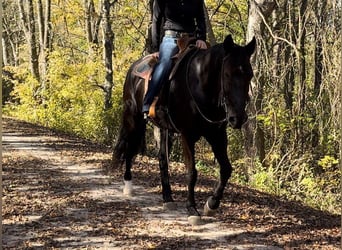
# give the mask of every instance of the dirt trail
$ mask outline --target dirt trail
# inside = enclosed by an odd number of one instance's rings
[[[186,198],[185,176],[181,164],[173,164],[171,168],[174,193],[178,205],[176,211],[163,211],[157,162],[146,157],[139,157],[133,171],[135,177],[134,196],[130,198],[122,195],[122,168],[109,174],[104,171],[109,164],[111,153],[107,148],[76,138],[56,133],[41,127],[7,118],[3,118],[3,204],[3,249],[195,249],[339,249],[340,231],[340,220],[338,216],[328,214],[294,203],[287,202],[255,191],[233,185],[228,188],[222,205],[216,217],[204,217],[204,224],[197,226],[188,225],[184,202]],[[210,177],[200,176],[197,198],[201,207],[209,195],[215,182]]]

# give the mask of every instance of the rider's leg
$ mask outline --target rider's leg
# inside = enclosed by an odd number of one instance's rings
[[[177,39],[169,36],[164,36],[164,37],[159,49],[159,60],[155,67],[151,80],[149,84],[148,90],[145,96],[143,106],[143,113],[148,113],[151,104],[154,98],[157,94],[161,88],[163,83],[167,78],[171,70],[172,64],[172,56],[174,56],[177,52],[178,54]]]

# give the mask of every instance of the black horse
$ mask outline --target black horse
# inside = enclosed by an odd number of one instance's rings
[[[169,182],[168,161],[168,152],[171,145],[169,138],[170,132],[180,133],[182,141],[183,151],[188,177],[188,194],[187,207],[190,220],[198,220],[201,216],[196,208],[194,189],[197,179],[197,171],[195,167],[195,143],[203,136],[209,143],[220,166],[220,177],[218,185],[205,204],[204,214],[210,214],[218,208],[227,182],[232,172],[232,167],[227,155],[227,136],[226,131],[228,123],[232,128],[240,129],[247,119],[246,106],[249,100],[249,88],[253,74],[250,59],[255,49],[256,43],[255,38],[245,46],[240,46],[234,43],[230,35],[225,38],[224,42],[211,47],[206,50],[200,50],[196,48],[191,49],[176,66],[171,74],[170,78],[161,91],[156,107],[156,116],[154,121],[160,129],[161,134],[159,160],[162,187],[163,203],[167,204],[173,201],[171,189]],[[146,122],[143,118],[142,109],[144,90],[144,80],[132,74],[132,70],[142,60],[140,59],[132,65],[127,74],[123,92],[124,108],[120,133],[113,154],[113,164],[125,161],[126,169],[124,176],[125,185],[124,193],[130,194],[132,189],[131,184],[132,177],[131,172],[132,160],[139,153],[145,142]]]

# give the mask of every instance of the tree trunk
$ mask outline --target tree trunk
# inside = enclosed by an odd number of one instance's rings
[[[318,97],[319,93],[320,93],[322,81],[323,67],[323,32],[325,27],[325,23],[326,7],[327,3],[326,1],[322,1],[316,0],[315,5],[315,15],[317,22],[315,26],[315,40],[316,42],[314,58],[315,65],[314,78],[314,91],[315,97]]]
[[[20,46],[19,42],[12,41],[14,40],[10,38],[9,38],[7,42],[11,45],[8,48],[6,45],[8,52],[7,50],[9,57],[9,65],[16,66],[16,67],[19,66],[19,46]]]
[[[18,2],[19,12],[24,32],[25,32],[27,42],[29,47],[30,57],[30,69],[32,74],[34,78],[40,81],[39,64],[37,48],[35,30],[35,20],[32,0],[27,0],[27,5],[28,11],[27,15],[24,8],[23,0],[18,0]]]
[[[87,36],[87,42],[88,40],[90,55],[94,50],[99,44],[99,31],[102,18],[101,14],[96,13],[94,2],[93,0],[84,0],[85,18],[85,28]],[[100,11],[101,11],[102,5],[101,3],[100,7]]]
[[[147,54],[155,52],[154,49],[153,47],[152,49],[152,35],[151,31],[152,25],[153,7],[153,1],[155,0],[149,0],[149,6],[148,4],[150,11],[151,14],[149,24],[147,30],[146,38],[145,43],[145,51]]]
[[[103,18],[102,23],[103,31],[104,57],[105,70],[106,72],[105,79],[103,87],[104,93],[104,109],[107,110],[112,107],[112,100],[111,102],[113,83],[113,70],[112,55],[114,47],[114,34],[111,27],[111,23],[110,14],[111,4],[109,0],[102,0],[102,8]]]
[[[218,44],[217,43],[211,23],[209,17],[207,8],[204,3],[204,10],[206,23],[206,27],[208,36],[208,40],[211,46],[216,45],[214,44]]]
[[[291,115],[295,114],[294,113],[294,109],[293,105],[294,101],[295,76],[295,65],[296,51],[293,50],[293,47],[284,44],[285,47],[284,60],[283,64],[287,66],[287,70],[285,71],[284,84],[284,91],[283,89],[284,94],[285,104],[286,108]],[[284,3],[284,7],[283,11],[288,18],[286,22],[288,23],[289,29],[288,27],[289,33],[288,38],[292,44],[294,44],[296,35],[294,34],[295,24],[294,6],[295,6],[294,0]]]
[[[46,0],[45,13],[45,25],[44,42],[44,48],[49,52],[51,51],[52,45],[52,40],[51,33],[52,29],[51,22],[51,0]]]
[[[261,104],[262,104],[264,79],[262,79],[262,75],[255,71],[254,77],[251,83],[251,94],[252,92],[251,102],[249,106],[249,112],[253,114],[253,118],[249,119],[243,129],[245,140],[245,152],[249,160],[247,165],[252,170],[257,159],[258,158],[262,164],[265,157],[265,145],[264,132],[257,124],[256,117],[262,109]],[[261,69],[262,67],[258,65],[257,55],[261,56],[261,47],[263,30],[265,26],[263,22],[262,16],[270,16],[270,15],[275,7],[275,1],[267,0],[258,0],[260,1],[250,0],[249,3],[249,14],[246,38],[247,42],[251,40],[254,35],[258,41],[256,50],[251,60],[252,65],[254,69]]]
[[[38,19],[39,37],[40,51],[39,51],[41,62],[41,71],[40,75],[41,79],[41,90],[44,90],[46,87],[46,78],[48,67],[48,57],[51,47],[51,0],[46,0],[45,3],[45,11],[44,13],[44,8],[41,0],[37,0],[37,5]]]
[[[287,69],[284,78],[284,90],[283,90],[285,102],[285,107],[292,115],[293,105],[294,85],[295,81],[294,71],[293,66],[294,63],[292,59],[294,57],[292,49],[288,46],[286,46],[284,50],[285,50],[284,61],[284,65],[287,65]]]
[[[298,25],[299,23],[297,35],[298,33],[298,40],[297,44],[299,45],[299,51],[298,55],[299,55],[298,61],[299,65],[298,64],[299,70],[299,83],[298,99],[299,101],[297,114],[300,115],[304,112],[306,99],[306,65],[305,52],[306,54],[305,47],[305,42],[306,30],[305,26],[306,18],[307,0],[302,0],[304,1],[301,1],[299,17],[298,23]]]
[[[272,73],[272,78],[274,79],[275,83],[277,89],[280,89],[282,80],[281,79],[281,72],[282,67],[281,62],[281,55],[283,50],[282,41],[276,40],[278,39],[273,39],[273,49],[272,54],[273,52],[273,57],[272,62],[273,60]],[[277,36],[281,36],[280,33],[280,26],[278,14],[275,10],[272,14],[272,18],[273,22],[272,26],[272,30],[274,30],[274,34]]]
[[[314,94],[313,92],[315,98],[318,99],[321,91],[322,80],[323,70],[323,36],[322,32],[324,31],[325,25],[325,17],[327,1],[322,1],[316,0],[314,7],[315,18],[317,23],[315,25],[314,35],[316,43],[314,55]],[[320,138],[319,127],[316,121],[312,130],[312,147],[315,148],[319,145],[319,136]],[[319,120],[318,115],[316,110],[314,110],[313,115],[315,120]]]
[[[2,64],[5,66],[9,65],[9,60],[8,51],[7,47],[8,49],[9,47],[7,43],[7,40],[5,38],[6,35],[4,31],[2,34]]]
[[[45,30],[44,20],[43,5],[41,0],[37,0],[37,8],[38,24],[39,34],[40,50],[42,50],[43,50],[44,46],[44,32],[45,34],[44,28]],[[41,52],[43,51],[39,51]]]
[[[92,0],[84,0],[85,19],[85,29],[86,31],[88,44],[91,44],[93,39],[92,34],[91,16],[91,11],[93,4],[94,4]]]
[[[2,6],[4,7],[2,19],[3,31],[2,44],[3,42],[3,61],[4,65],[18,66],[19,64],[18,53],[19,55],[19,48],[21,44],[22,33],[23,34],[22,30],[18,29],[14,31],[20,21],[17,14],[13,16],[13,9],[17,10],[17,3],[12,2],[8,5]]]

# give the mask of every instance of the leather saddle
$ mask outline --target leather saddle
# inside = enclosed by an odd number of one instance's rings
[[[136,76],[144,79],[144,95],[147,93],[148,85],[151,79],[154,68],[159,58],[159,52],[154,53],[146,55],[140,61],[137,65],[133,68],[132,73]],[[179,52],[173,57],[173,65],[169,78],[170,80],[174,74],[177,70],[178,66],[183,58],[192,50],[191,44],[195,44],[196,38],[194,37],[185,36],[177,39],[177,44],[179,48]],[[158,99],[156,96],[150,108],[149,115],[150,119],[155,117],[155,109]]]

